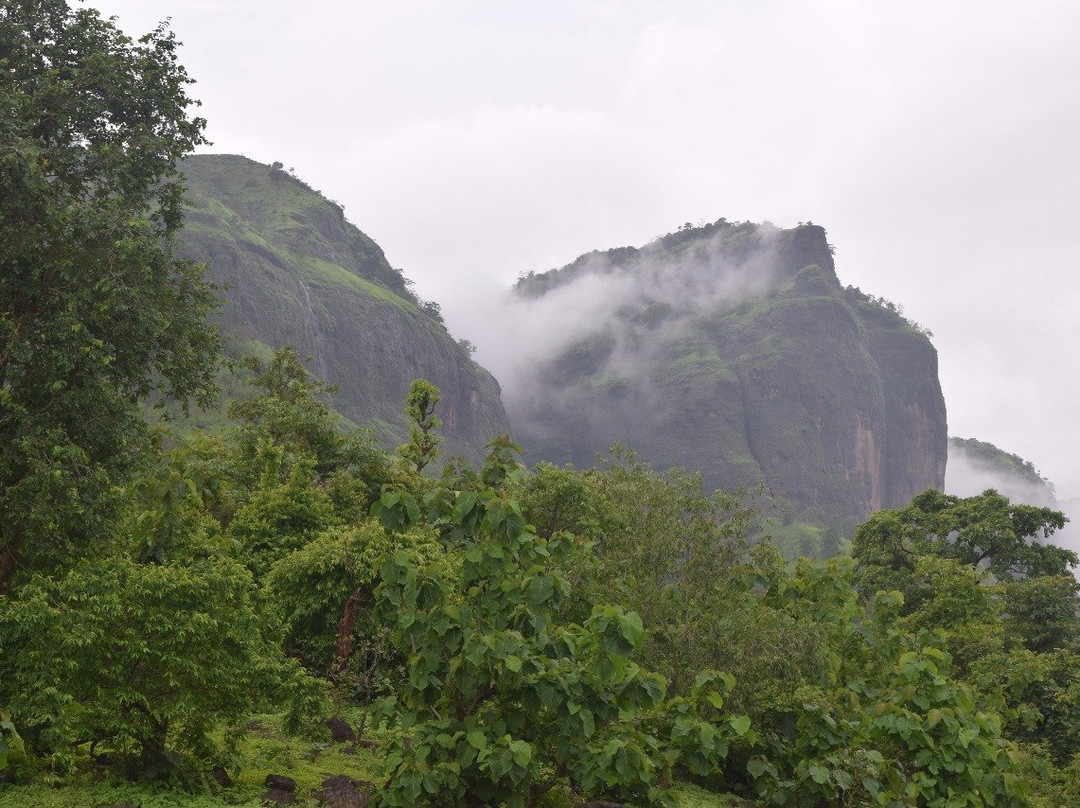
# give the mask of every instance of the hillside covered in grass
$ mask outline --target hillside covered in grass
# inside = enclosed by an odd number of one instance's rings
[[[443,394],[443,411],[448,453],[478,459],[487,440],[508,428],[496,382],[444,328],[437,307],[418,299],[401,273],[390,265],[378,244],[346,220],[343,209],[276,165],[271,167],[236,155],[203,155],[188,157],[182,165],[191,206],[179,237],[183,256],[210,264],[210,278],[220,286],[224,302],[218,321],[234,349],[267,358],[272,350],[291,344],[302,357],[311,357],[309,368],[318,379],[337,388],[334,407],[354,424],[373,427],[387,445],[402,441],[407,433],[401,404],[412,379],[426,378],[438,385]]]

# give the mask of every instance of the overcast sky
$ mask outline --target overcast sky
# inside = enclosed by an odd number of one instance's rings
[[[689,221],[768,220],[786,228],[807,220],[827,227],[841,281],[889,298],[935,335],[952,436],[977,437],[1032,461],[1066,498],[1080,496],[1080,357],[1080,46],[1080,2],[876,2],[812,0],[640,0],[445,0],[374,2],[363,0],[90,0],[131,33],[144,33],[165,17],[171,18],[216,152],[239,153],[264,162],[279,160],[312,186],[345,205],[348,218],[376,240],[426,297],[440,301],[455,337],[478,336],[476,305],[523,272],[558,267],[590,249],[642,244]]]

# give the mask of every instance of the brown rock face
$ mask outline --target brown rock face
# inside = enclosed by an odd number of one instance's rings
[[[926,335],[888,303],[838,283],[824,229],[810,224],[786,231],[747,223],[733,225],[722,221],[702,228],[681,229],[639,250],[627,248],[586,256],[563,269],[523,279],[518,289],[524,299],[538,299],[590,275],[593,291],[598,279],[609,279],[618,303],[591,330],[537,363],[526,392],[507,391],[507,407],[516,431],[532,458],[588,465],[616,439],[636,447],[657,468],[678,466],[702,472],[707,486],[725,488],[762,482],[785,500],[793,518],[831,528],[834,535],[844,534],[873,510],[901,505],[926,487],[942,487],[947,450],[946,411],[937,376],[937,355]]]

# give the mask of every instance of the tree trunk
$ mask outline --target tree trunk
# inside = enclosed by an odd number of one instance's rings
[[[332,682],[339,683],[344,674],[353,649],[353,637],[355,621],[363,585],[357,584],[347,601],[343,611],[342,617],[337,626],[335,645],[335,656],[328,673],[328,677]]]
[[[167,732],[169,723],[167,718],[159,720],[152,720],[152,732],[150,736],[140,740],[141,748],[141,759],[144,775],[152,779],[162,779],[169,774],[169,763],[166,753]]]

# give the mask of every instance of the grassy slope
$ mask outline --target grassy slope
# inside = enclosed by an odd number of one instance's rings
[[[487,440],[509,429],[495,380],[473,361],[439,321],[421,307],[399,271],[392,268],[377,244],[347,221],[341,208],[286,172],[238,156],[206,155],[190,158],[184,164],[192,207],[180,242],[184,255],[210,264],[212,278],[221,285],[226,302],[219,320],[234,346],[265,355],[272,348],[288,344],[312,359],[311,372],[339,389],[332,403],[350,422],[372,427],[389,447],[403,440],[407,431],[402,409],[409,382],[423,376],[438,385],[445,396],[439,412],[446,424],[446,452],[478,459]],[[211,428],[219,420],[214,413],[198,413],[197,422]]]

